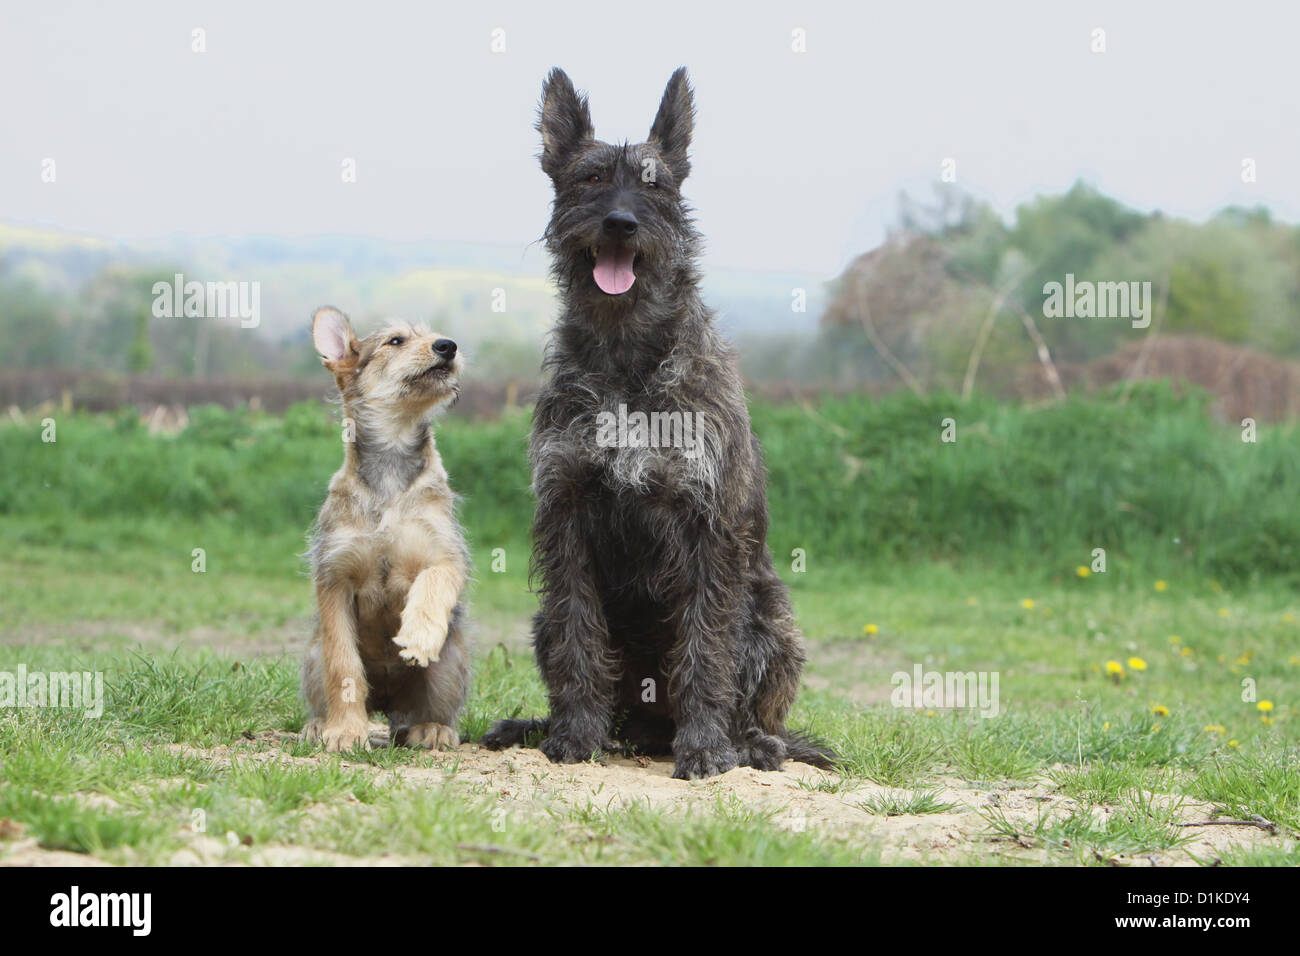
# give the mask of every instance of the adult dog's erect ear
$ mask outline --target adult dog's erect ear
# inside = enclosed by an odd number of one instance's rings
[[[672,75],[667,85],[648,139],[657,146],[676,180],[680,182],[687,176],[690,170],[688,151],[694,124],[694,98],[685,67],[680,67]]]
[[[541,164],[544,171],[554,180],[579,148],[594,139],[594,131],[588,107],[587,98],[576,91],[571,80],[563,71],[557,67],[552,69],[544,82],[537,126],[542,138]]]
[[[314,312],[312,327],[313,342],[322,359],[322,364],[334,373],[340,390],[342,391],[355,373],[359,355],[359,343],[352,330],[347,316],[334,307],[323,307]]]

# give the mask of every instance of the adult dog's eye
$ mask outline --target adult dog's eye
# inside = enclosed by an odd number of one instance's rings
[[[388,340],[386,344],[392,346],[400,346],[404,343],[405,339],[399,336],[396,336]]]
[[[646,180],[645,185],[649,188],[653,189],[657,189],[658,185],[655,180]]]
[[[593,174],[587,178],[586,182],[593,184],[599,183],[602,181],[601,176],[597,174]]]

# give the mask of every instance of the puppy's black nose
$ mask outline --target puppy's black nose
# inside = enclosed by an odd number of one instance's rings
[[[444,338],[435,341],[432,345],[432,350],[438,355],[444,359],[449,360],[455,356],[457,351],[457,344],[452,340]]]
[[[616,210],[609,213],[603,220],[603,229],[606,234],[618,237],[630,237],[636,233],[638,226],[638,221],[632,213],[624,210]]]

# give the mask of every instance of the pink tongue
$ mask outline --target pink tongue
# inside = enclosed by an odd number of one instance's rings
[[[625,249],[616,253],[604,250],[598,253],[593,273],[594,279],[601,290],[608,294],[615,295],[624,293],[632,287],[636,278],[632,269],[635,252],[629,249]]]

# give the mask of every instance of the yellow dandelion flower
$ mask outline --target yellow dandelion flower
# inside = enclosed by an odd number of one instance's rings
[[[1229,608],[1223,607],[1218,609],[1218,615],[1222,618],[1227,618],[1230,613]]]
[[[1239,746],[1238,740],[1233,739],[1228,742],[1228,746],[1235,748]]]
[[[1159,592],[1165,592],[1168,588],[1168,583],[1164,580],[1157,580],[1154,584],[1155,590]]]
[[[1110,724],[1109,720],[1103,723],[1103,731],[1105,731],[1109,730]]]
[[[1225,726],[1215,724],[1213,725],[1206,725],[1203,729],[1204,732],[1216,734],[1225,732]]]
[[[1262,700],[1257,703],[1257,709],[1262,712],[1268,713],[1274,710],[1274,705],[1272,701],[1268,700]]]
[[[1105,669],[1107,674],[1113,676],[1121,676],[1125,672],[1123,667],[1118,661],[1110,660],[1105,663]]]
[[[1152,713],[1157,716],[1168,717],[1170,714],[1170,709],[1163,705],[1156,705],[1152,707]]]
[[[867,623],[862,629],[864,634],[870,635],[874,635],[878,634],[879,630],[878,626],[873,623]]]
[[[1147,668],[1147,664],[1144,659],[1136,656],[1129,658],[1128,663],[1129,668],[1135,671],[1145,671]]]
[[[1182,643],[1182,638],[1178,635],[1170,635],[1168,639],[1171,644],[1178,645]]]
[[[1083,565],[1077,567],[1075,572],[1078,577],[1082,578],[1086,578],[1090,576],[1092,572],[1087,566],[1081,566]]]
[[[1294,623],[1296,619],[1294,614],[1290,612],[1285,612],[1287,613],[1282,614],[1281,619],[1283,623]]]
[[[1034,600],[1026,598],[1020,602],[1022,608],[1028,609],[1032,609],[1036,606]]]
[[[934,717],[936,712],[933,710],[927,710],[924,714],[928,717]]]
[[[1180,652],[1182,656],[1187,657],[1193,656],[1194,652],[1192,648],[1188,647],[1183,647]]]
[[[1294,665],[1300,665],[1300,656],[1293,655],[1289,659],[1289,664]]]

